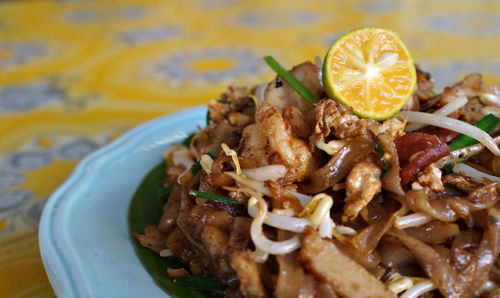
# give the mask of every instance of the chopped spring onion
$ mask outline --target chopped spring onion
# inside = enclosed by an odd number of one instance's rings
[[[194,190],[189,190],[189,195],[205,199],[219,202],[224,203],[235,204],[239,204],[237,201],[231,198],[214,194],[210,193],[207,193]]]
[[[421,112],[409,111],[405,111],[402,113],[406,114],[409,123],[410,122],[423,123],[452,130],[469,136],[479,141],[485,145],[491,152],[500,157],[500,149],[495,143],[490,135],[484,131],[476,127],[465,122],[461,121],[451,118],[439,115],[432,114]]]
[[[311,104],[318,102],[318,99],[299,81],[291,74],[280,65],[272,56],[267,56],[263,58],[267,64],[293,89],[308,102]]]
[[[490,175],[477,170],[472,167],[462,163],[457,163],[453,168],[453,172],[457,174],[462,174],[469,177],[473,178],[476,182],[481,183],[487,183],[493,181],[500,181],[500,177]]]
[[[387,171],[389,168],[388,164],[385,157],[385,153],[380,144],[378,143],[376,143],[376,149],[379,154],[380,154],[382,162],[384,166],[385,171]],[[385,173],[381,175],[384,176],[385,174]]]
[[[500,123],[500,119],[496,117],[492,114],[488,114],[476,123],[475,126],[489,134],[495,130]],[[476,140],[466,135],[459,135],[449,146],[451,151],[472,145],[477,143]]]

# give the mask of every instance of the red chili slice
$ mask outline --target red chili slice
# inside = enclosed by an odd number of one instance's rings
[[[403,186],[408,184],[415,174],[416,174],[432,163],[449,154],[449,148],[447,144],[442,141],[435,135],[423,133],[409,133],[395,140],[395,143],[400,163],[402,165],[400,174],[401,178],[401,183]],[[413,158],[410,160],[413,155]]]

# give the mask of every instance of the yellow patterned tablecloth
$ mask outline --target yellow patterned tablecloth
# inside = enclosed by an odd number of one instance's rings
[[[345,31],[356,27],[374,25],[388,27],[398,31],[421,66],[430,70],[439,86],[445,86],[471,71],[481,72],[490,84],[499,84],[500,75],[500,3],[491,0],[391,1],[348,0],[336,1],[317,0],[263,1],[256,0],[136,1],[40,1],[0,1],[0,297],[38,297],[55,296],[44,273],[38,250],[37,226],[44,204],[51,192],[65,180],[80,159],[135,125],[160,115],[201,103],[217,96],[230,83],[255,83],[274,76],[261,60],[264,55],[272,55],[286,67],[324,53],[328,46]]]

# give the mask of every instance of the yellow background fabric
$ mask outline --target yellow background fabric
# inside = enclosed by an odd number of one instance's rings
[[[468,72],[481,72],[489,84],[497,84],[500,77],[500,3],[493,1],[442,0],[410,1],[317,0],[263,1],[254,0],[128,1],[14,1],[0,2],[0,297],[49,297],[54,295],[44,271],[38,250],[37,225],[44,204],[48,197],[68,176],[78,161],[90,152],[106,144],[128,129],[149,119],[216,98],[230,84],[255,84],[273,77],[273,72],[261,61],[263,56],[272,55],[286,67],[324,55],[329,45],[347,30],[362,26],[384,26],[397,31],[410,49],[416,61],[433,75],[438,86],[442,87],[455,81]]]

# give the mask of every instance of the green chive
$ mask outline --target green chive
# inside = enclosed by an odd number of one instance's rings
[[[389,167],[387,162],[384,156],[384,151],[379,143],[376,143],[376,149],[380,155],[381,157],[382,162],[385,168],[385,170],[388,170]]]
[[[293,89],[308,102],[311,104],[318,102],[318,99],[299,81],[291,74],[280,65],[272,56],[267,56],[263,58],[267,64]]]
[[[189,193],[190,195],[209,200],[225,203],[234,204],[239,204],[237,201],[231,198],[214,194],[210,193],[207,193],[194,190],[190,190]]]
[[[500,119],[496,117],[492,114],[488,114],[476,123],[475,126],[479,128],[489,134],[495,130],[500,123]],[[449,146],[450,151],[452,151],[469,146],[476,144],[478,141],[468,136],[464,135],[459,135]]]

